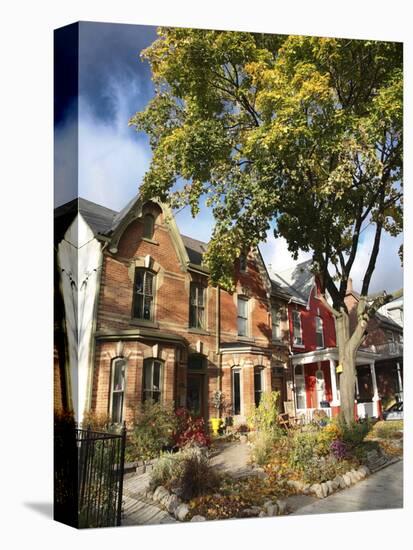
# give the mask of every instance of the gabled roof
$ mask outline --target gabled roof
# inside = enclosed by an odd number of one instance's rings
[[[181,235],[185,248],[189,258],[190,263],[201,266],[203,258],[203,254],[204,254],[207,248],[207,243],[204,242],[185,235]]]
[[[312,260],[307,260],[307,261],[297,264],[291,268],[278,272],[272,271],[270,274],[273,284],[278,286],[281,291],[292,296],[294,301],[304,305],[308,304],[309,299],[314,283],[314,275],[310,270]]]

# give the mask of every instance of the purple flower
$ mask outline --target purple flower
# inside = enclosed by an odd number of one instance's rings
[[[347,454],[347,445],[342,441],[338,439],[332,442],[330,446],[330,451],[336,459],[340,460],[345,458]]]

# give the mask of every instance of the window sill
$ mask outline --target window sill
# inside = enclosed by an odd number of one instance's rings
[[[305,345],[303,344],[293,344],[292,347],[295,348],[304,349],[305,347]]]
[[[197,328],[195,327],[188,327],[187,330],[190,334],[191,333],[210,336],[210,332],[206,330]]]
[[[284,346],[285,346],[289,345],[284,340],[280,339],[272,339],[272,344]]]
[[[132,318],[130,322],[130,324],[137,326],[140,326],[150,328],[159,328],[159,323],[142,319]]]
[[[255,339],[250,337],[246,336],[237,335],[237,340],[241,342],[250,343],[255,343]]]
[[[156,241],[146,237],[142,237],[141,240],[147,243],[159,246],[159,242]]]

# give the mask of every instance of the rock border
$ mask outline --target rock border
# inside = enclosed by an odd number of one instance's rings
[[[321,483],[309,484],[303,483],[305,482],[291,480],[287,482],[289,486],[294,488],[299,493],[307,495],[312,494],[320,499],[325,498],[330,495],[339,490],[344,489],[361,481],[371,474],[370,470],[365,464],[356,469],[350,470],[344,474],[335,476],[334,478]]]
[[[153,491],[149,490],[142,494],[147,498],[159,504],[170,514],[177,520],[182,522],[186,521],[190,510],[188,504],[184,502],[174,493],[169,492],[164,486],[159,486]],[[269,500],[262,506],[251,506],[242,510],[243,518],[233,518],[238,519],[253,517],[268,517],[288,515],[290,511],[286,500]],[[203,521],[207,521],[207,518],[201,515],[196,515],[191,518],[190,522]]]

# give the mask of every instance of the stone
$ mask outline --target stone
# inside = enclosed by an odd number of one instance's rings
[[[311,484],[310,491],[311,493],[316,494],[321,490],[321,488],[320,484],[313,484],[312,486]]]
[[[351,482],[350,475],[349,477],[348,473],[346,473],[341,477],[343,477],[345,484],[346,487],[350,487],[352,483]]]
[[[166,488],[162,486],[158,486],[155,491],[153,495],[153,499],[156,501],[161,502],[165,497],[169,496],[169,493]]]
[[[276,504],[277,504],[278,510],[278,515],[284,515],[288,513],[288,510],[286,501],[282,500],[278,500]]]
[[[346,484],[342,475],[341,475],[339,476],[338,477],[339,487],[342,489],[346,488]]]
[[[329,492],[328,488],[327,483],[323,482],[321,485],[321,489],[323,497],[324,498],[328,496]]]
[[[252,508],[247,508],[243,510],[243,515],[246,517],[257,517],[262,510],[258,507],[250,507]]]
[[[333,486],[333,482],[330,480],[329,479],[326,483],[328,490],[329,494],[332,494],[334,491],[335,490]]]
[[[175,510],[174,514],[176,518],[180,521],[184,521],[187,516],[189,512],[189,507],[184,503],[180,503]]]
[[[368,467],[366,465],[362,465],[361,467],[360,465],[359,471],[364,474],[365,477],[369,475],[370,475],[370,471]]]
[[[165,505],[166,508],[169,513],[174,514],[175,510],[176,510],[180,503],[180,502],[177,496],[175,495],[170,495]]]
[[[204,521],[206,521],[206,518],[204,516],[200,515],[196,515],[192,517],[191,522]]]
[[[269,514],[267,514],[263,511],[261,511],[258,515],[258,517],[265,517],[265,516]]]
[[[311,492],[311,488],[310,484],[304,484],[302,490],[303,494],[307,495]]]
[[[266,515],[270,517],[278,515],[278,507],[276,503],[270,503],[272,502],[264,504],[264,507]]]

